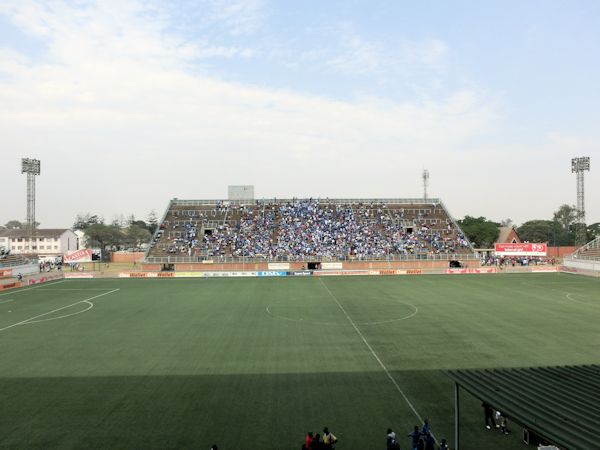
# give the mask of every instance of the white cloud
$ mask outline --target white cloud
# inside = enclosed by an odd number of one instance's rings
[[[398,174],[419,171],[423,163],[458,152],[466,142],[494,128],[497,114],[493,103],[479,92],[467,90],[457,91],[437,101],[397,102],[369,96],[345,102],[291,91],[229,82],[188,71],[190,61],[201,56],[245,56],[241,49],[192,45],[182,37],[167,31],[161,15],[156,21],[144,20],[144,3],[123,1],[87,3],[85,9],[75,9],[60,2],[44,7],[35,2],[16,2],[4,10],[18,27],[44,37],[49,52],[41,62],[33,62],[13,51],[4,51],[0,71],[0,132],[13,160],[26,155],[42,157],[44,169],[41,185],[46,181],[40,216],[44,225],[66,225],[77,212],[88,210],[110,217],[116,213],[143,214],[151,209],[161,210],[168,197],[221,197],[227,184],[248,183],[272,187],[266,195],[378,195],[419,195],[418,181]],[[445,45],[433,43],[410,58],[425,60],[428,64],[444,58]],[[378,56],[369,63],[370,46],[359,41],[352,44],[358,53],[363,53],[364,63],[379,68]],[[5,211],[20,211],[20,199],[11,199]],[[63,180],[68,180],[76,173],[75,190],[64,189]],[[143,186],[157,186],[150,190],[161,194],[147,195]],[[20,183],[17,170],[10,182]],[[225,14],[232,17],[237,10]]]
[[[260,0],[209,0],[208,5],[209,17],[215,21],[225,25],[230,33],[234,35],[240,35],[253,33],[263,24],[266,14],[264,1]]]
[[[318,70],[327,70],[346,75],[375,76],[379,79],[391,80],[401,78],[423,77],[427,74],[432,76],[445,74],[449,52],[447,44],[443,40],[430,38],[421,40],[399,39],[394,37],[384,40],[364,37],[352,23],[344,22],[310,30],[311,34],[322,34],[329,44],[315,49],[301,51],[300,59],[313,64]]]

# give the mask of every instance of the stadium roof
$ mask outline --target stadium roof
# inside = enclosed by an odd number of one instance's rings
[[[600,364],[580,366],[468,370],[451,370],[446,373],[462,388],[501,411],[510,419],[515,421],[555,444],[573,450],[583,450],[600,449]]]

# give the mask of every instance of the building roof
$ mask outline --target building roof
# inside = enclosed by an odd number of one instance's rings
[[[497,239],[497,243],[521,243],[521,240],[519,236],[514,227],[499,227],[500,231]]]
[[[583,366],[569,366],[501,369],[451,370],[446,373],[462,388],[501,411],[509,418],[530,429],[554,444],[573,450],[583,450],[600,449],[600,365],[587,365]]]
[[[34,232],[34,237],[53,238],[58,238],[67,231],[72,231],[68,229],[36,229]],[[29,231],[26,229],[0,229],[0,237],[19,238],[23,238],[28,239],[30,235]]]

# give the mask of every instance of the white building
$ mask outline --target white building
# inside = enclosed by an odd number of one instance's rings
[[[70,229],[36,229],[32,241],[29,230],[18,230],[0,230],[0,248],[3,247],[8,250],[13,254],[20,254],[35,255],[41,258],[48,257],[56,257],[61,256],[66,253],[78,250],[79,248],[77,235]]]

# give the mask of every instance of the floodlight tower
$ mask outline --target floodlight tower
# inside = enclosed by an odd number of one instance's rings
[[[426,169],[424,169],[422,174],[423,184],[423,192],[424,192],[423,196],[425,201],[427,200],[427,190],[429,178],[429,171]]]
[[[581,246],[585,244],[587,240],[586,234],[585,213],[585,207],[584,176],[584,172],[590,170],[590,157],[576,157],[571,160],[571,166],[572,172],[577,174],[577,214],[576,235],[575,242],[577,246]]]
[[[40,160],[27,158],[22,158],[22,173],[27,173],[27,224],[30,235],[30,242],[32,242],[35,228],[35,176],[40,175]]]

